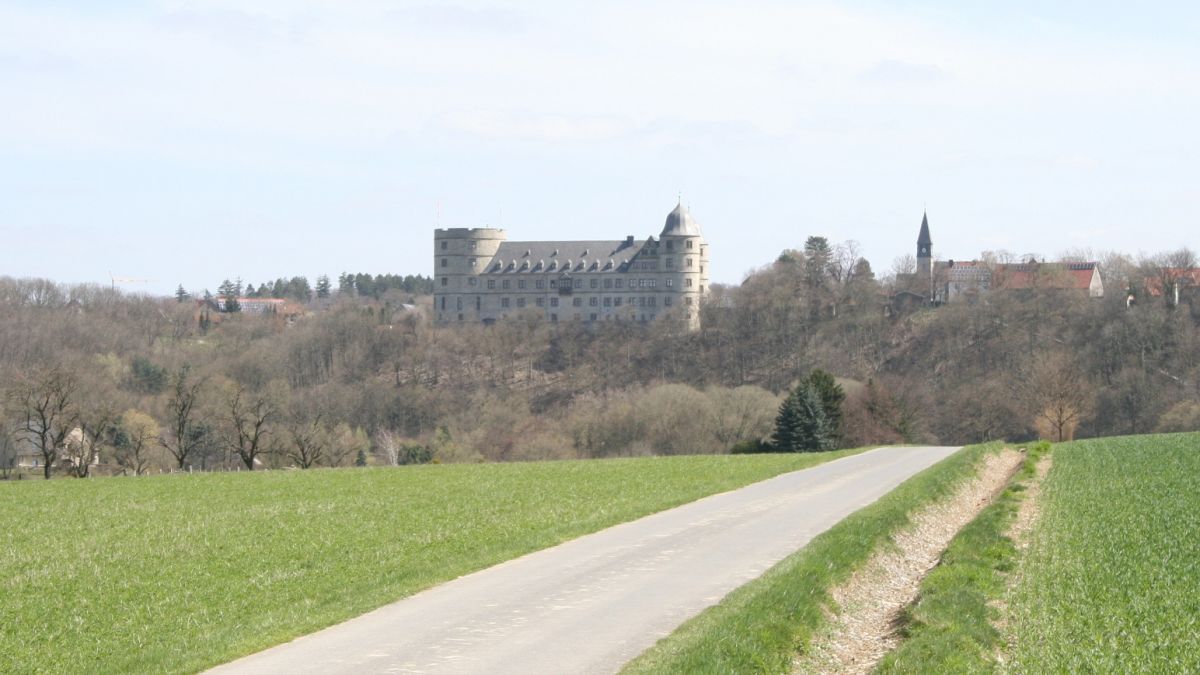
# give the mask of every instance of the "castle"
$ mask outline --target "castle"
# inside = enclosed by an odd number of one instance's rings
[[[932,243],[927,214],[923,214],[917,242],[916,273],[900,281],[927,302],[933,304],[961,301],[974,302],[982,295],[992,291],[1073,291],[1083,293],[1092,298],[1103,297],[1104,290],[1099,264],[1095,262],[1069,262],[1047,263],[1033,261],[1013,264],[993,263],[975,260],[965,261],[935,261],[932,251]]]
[[[476,322],[487,324],[523,315],[539,316],[550,322],[651,321],[670,319],[679,321],[691,329],[699,328],[699,307],[709,287],[708,248],[698,223],[680,202],[668,215],[660,236],[638,241],[631,235],[622,240],[586,241],[507,241],[503,228],[452,228],[435,230],[434,245],[435,285],[433,314],[440,325]]]

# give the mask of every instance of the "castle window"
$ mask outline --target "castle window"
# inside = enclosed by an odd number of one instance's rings
[[[621,278],[617,278],[615,281],[615,288],[619,289],[623,287],[625,281]]]
[[[687,296],[686,298],[685,296],[685,304],[689,306],[693,304],[693,299],[691,296]]]
[[[628,298],[628,303],[631,307],[636,305],[637,298],[633,296],[632,296]]]
[[[705,292],[705,288],[704,285],[700,285],[699,289],[701,294]]]
[[[545,303],[545,298],[541,297],[537,297],[539,298],[536,298],[536,305],[539,307],[544,307]]]
[[[623,297],[616,297],[614,300],[614,306],[618,307],[622,306]]]
[[[668,287],[673,287],[673,279],[666,279],[665,282],[665,286]]]
[[[496,281],[495,279],[489,279],[487,283],[487,288],[490,289],[495,289]]]
[[[559,305],[559,298],[557,297],[552,297],[550,300],[550,306],[553,307],[558,307]]]
[[[693,285],[693,279],[689,278],[685,279],[685,286],[688,287],[692,287]]]
[[[552,278],[549,282],[549,287],[553,289],[557,287],[557,281],[553,279]]]
[[[667,297],[664,297],[664,303],[663,301],[664,306],[672,306],[673,302],[672,303],[673,298],[669,296],[665,296]]]
[[[638,306],[642,307],[646,306],[646,298],[645,296],[641,296],[638,300]]]
[[[583,285],[582,284],[582,279],[574,279],[574,288],[577,289],[582,289]]]
[[[673,243],[675,243],[671,240],[666,241],[667,246],[667,250],[669,251],[673,251]]]
[[[603,305],[606,307],[611,307],[612,305],[612,298],[606,296],[603,300]]]
[[[545,280],[543,279],[539,279],[535,281],[535,287],[539,289],[541,289],[545,287]]]
[[[648,299],[647,304],[648,306],[653,307],[657,305],[657,298],[651,295]]]
[[[666,257],[665,260],[665,265],[666,269],[674,269],[674,257]]]
[[[690,267],[689,268],[693,266],[693,258],[689,257],[687,258],[686,259],[686,267]]]
[[[475,307],[477,313],[481,310],[481,298],[480,296],[476,296],[476,305]]]
[[[441,280],[441,284],[443,287],[448,286],[448,278],[446,277],[442,277]]]
[[[556,322],[558,321],[558,317],[557,313],[552,313],[551,312],[550,317],[551,322]]]
[[[703,265],[701,265],[700,268],[700,272],[702,275],[705,271],[705,269]]]
[[[609,289],[613,287],[613,280],[610,278],[606,278],[604,281],[604,288]]]
[[[443,268],[448,266],[448,258],[442,258],[441,261],[441,267],[443,267]]]
[[[468,249],[472,251],[476,250],[476,246],[477,242],[473,240],[470,240],[468,244]]]
[[[510,280],[506,279],[502,281],[502,288],[505,289],[509,289],[510,287]]]
[[[590,321],[596,321],[597,319],[597,314],[593,313],[591,314],[590,315]]]
[[[686,243],[686,248],[688,249],[692,249],[693,247],[693,241],[689,239]]]
[[[440,306],[441,311],[446,309],[446,299],[443,295],[440,300],[441,308]]]
[[[578,307],[582,306],[582,298],[580,297],[574,297],[573,300],[573,306]]]
[[[598,298],[596,297],[591,297],[589,300],[589,305],[595,307],[593,306],[598,306]]]
[[[590,288],[595,289],[599,287],[599,280],[595,278],[594,278],[590,280]]]
[[[518,308],[522,308],[526,306],[526,300],[524,297],[521,297],[517,298],[516,304]]]
[[[441,250],[447,250],[448,244],[447,240],[443,240],[442,242],[441,240]]]
[[[506,297],[501,299],[501,307],[504,308],[508,308],[510,305],[510,299]]]
[[[475,267],[477,263],[477,259],[475,258],[470,258],[469,261],[469,265],[473,268]]]
[[[460,311],[463,309],[462,297],[458,297],[457,299],[456,297],[456,309]]]
[[[525,289],[526,287],[526,280],[522,279],[518,281],[518,289]]]

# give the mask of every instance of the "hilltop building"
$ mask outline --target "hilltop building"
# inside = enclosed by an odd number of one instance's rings
[[[960,301],[974,301],[984,294],[995,291],[1058,291],[1086,293],[1090,297],[1102,297],[1104,290],[1099,265],[1095,262],[1067,262],[1041,263],[1034,261],[1016,264],[992,263],[977,260],[961,261],[936,261],[933,256],[933,245],[927,215],[923,214],[917,242],[917,268],[915,273],[899,280],[907,289],[906,294],[922,296],[927,303],[937,304]]]
[[[541,316],[548,321],[651,321],[671,319],[683,322],[691,329],[699,328],[699,307],[709,288],[709,253],[700,226],[680,202],[668,215],[661,233],[638,242],[631,234],[620,240],[571,241],[507,241],[505,230],[492,228],[464,228],[436,229],[434,240],[434,316],[439,325],[479,322],[486,324],[523,315]]]

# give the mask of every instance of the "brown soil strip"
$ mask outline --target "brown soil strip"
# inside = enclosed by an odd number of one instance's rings
[[[832,591],[832,597],[842,611],[831,619],[830,629],[814,639],[811,649],[793,661],[793,673],[865,673],[870,671],[880,659],[901,642],[897,630],[902,610],[916,599],[920,581],[937,563],[952,538],[1003,490],[1025,457],[1019,452],[1007,449],[996,455],[987,455],[977,477],[950,497],[928,506],[913,516],[911,524],[893,538],[895,546],[878,552],[843,585]]]

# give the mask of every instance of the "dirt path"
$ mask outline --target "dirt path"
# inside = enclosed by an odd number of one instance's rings
[[[997,455],[988,455],[977,477],[952,496],[927,507],[914,516],[911,525],[895,537],[895,547],[877,553],[844,585],[832,591],[833,598],[842,610],[825,633],[816,637],[809,652],[793,661],[793,673],[865,673],[870,671],[881,658],[900,642],[896,627],[900,612],[916,598],[920,581],[938,562],[942,553],[956,533],[969,522],[1005,487],[1024,459],[1024,454],[1011,450],[1005,450]]]

